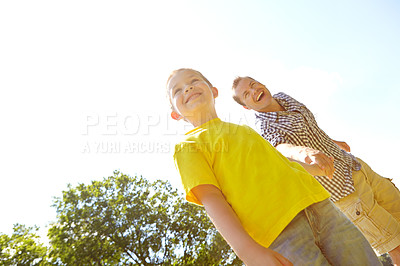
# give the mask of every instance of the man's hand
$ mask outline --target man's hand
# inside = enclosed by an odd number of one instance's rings
[[[333,162],[334,158],[331,156],[329,157],[323,153],[323,152],[306,147],[305,146],[302,152],[304,155],[305,153],[304,162],[311,165],[315,164],[319,166],[319,167],[323,172],[322,176],[323,175],[327,176],[332,179],[334,171],[335,171]]]
[[[348,152],[350,152],[350,148],[348,144],[346,142],[333,140],[332,141],[340,147],[338,148],[340,148],[345,151]]]
[[[308,147],[302,146],[296,146],[292,144],[283,143],[276,146],[277,149],[285,156],[290,159],[304,163],[311,166],[316,165],[321,169],[317,169],[314,167],[304,167],[310,174],[315,175],[328,176],[329,178],[333,178],[333,174],[335,170],[333,162],[335,158],[329,157],[322,152]],[[314,172],[321,172],[320,170],[324,171],[318,175]]]

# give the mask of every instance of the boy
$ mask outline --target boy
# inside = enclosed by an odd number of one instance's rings
[[[174,156],[176,166],[181,176],[188,201],[202,205],[218,230],[242,261],[249,265],[292,265],[291,262],[298,265],[380,265],[379,261],[365,238],[354,226],[329,200],[329,193],[309,174],[297,163],[289,161],[253,130],[249,127],[223,122],[218,118],[215,108],[215,99],[219,92],[200,72],[190,69],[179,69],[172,73],[167,82],[167,91],[172,107],[171,115],[175,120],[183,119],[192,124],[195,128],[186,134],[185,140],[176,145]],[[321,172],[318,167],[304,164],[311,171]]]
[[[279,93],[273,96],[264,85],[250,77],[237,77],[233,83],[233,98],[247,109],[255,110],[257,127],[261,135],[286,156],[307,163],[318,164],[326,174],[314,177],[331,193],[331,199],[350,219],[364,234],[372,246],[381,254],[388,252],[395,264],[399,264],[400,226],[400,194],[398,189],[393,185],[389,179],[384,178],[373,172],[367,164],[350,154],[350,148],[346,143],[333,140],[323,131],[319,128],[312,113],[302,104],[284,93]]]

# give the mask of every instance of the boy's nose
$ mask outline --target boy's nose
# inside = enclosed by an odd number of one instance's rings
[[[189,87],[186,87],[185,92],[186,94],[189,90],[193,89],[193,86],[188,86]]]

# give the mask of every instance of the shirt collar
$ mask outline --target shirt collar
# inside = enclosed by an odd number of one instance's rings
[[[302,107],[303,105],[291,97],[282,92],[281,92],[271,96],[283,107],[284,107],[285,111],[269,112],[255,112],[256,119],[266,120],[270,122],[276,122],[281,115],[286,115],[290,113],[291,112],[301,112]]]
[[[189,135],[200,130],[203,130],[211,127],[212,126],[221,122],[221,119],[219,118],[215,118],[213,119],[208,121],[199,126],[192,129],[186,133],[185,134],[185,135]]]

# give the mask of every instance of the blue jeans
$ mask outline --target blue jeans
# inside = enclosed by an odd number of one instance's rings
[[[270,248],[286,257],[295,265],[324,265],[353,266],[382,265],[367,240],[348,218],[328,199],[321,202],[309,206],[298,214],[271,245]]]

